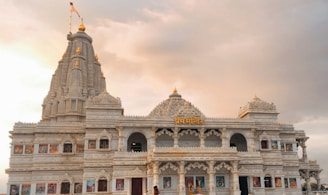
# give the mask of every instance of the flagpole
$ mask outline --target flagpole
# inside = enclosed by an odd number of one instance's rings
[[[69,23],[69,31],[71,34],[72,26],[72,13],[70,10]]]

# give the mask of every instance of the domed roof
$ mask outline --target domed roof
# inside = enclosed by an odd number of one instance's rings
[[[175,89],[168,99],[165,100],[153,109],[153,110],[149,115],[149,117],[204,117],[204,115],[200,112],[198,108],[197,108],[189,102],[182,98],[182,96],[178,93],[176,89]]]

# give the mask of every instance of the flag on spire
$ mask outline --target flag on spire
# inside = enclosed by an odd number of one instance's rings
[[[80,19],[80,14],[78,12],[75,8],[72,1],[71,3],[70,1],[71,10],[70,8],[71,13],[75,12],[78,16]]]

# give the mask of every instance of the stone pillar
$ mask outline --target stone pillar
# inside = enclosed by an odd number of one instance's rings
[[[199,135],[200,141],[200,147],[205,147],[205,139],[204,132],[204,128],[201,128],[200,133],[200,137]]]
[[[214,161],[210,161],[208,162],[209,168],[208,172],[209,176],[209,195],[214,195],[216,194],[215,190],[216,190],[215,182],[214,173],[215,175],[214,166]]]
[[[308,160],[306,148],[307,147],[304,142],[304,145],[302,147],[303,156],[302,157],[305,162],[308,162]]]
[[[231,189],[230,194],[233,195],[240,195],[239,183],[238,166],[238,161],[236,160],[232,162],[232,167],[233,167],[231,171],[232,178],[231,182],[232,181],[230,189]]]
[[[157,128],[153,127],[151,129],[151,139],[149,140],[147,140],[148,146],[146,147],[151,148],[152,152],[155,146],[156,148],[156,129]]]
[[[307,190],[307,194],[311,194],[311,189],[310,178],[310,174],[308,169],[306,170],[306,174],[305,178]]]
[[[320,191],[321,187],[321,183],[320,178],[315,179],[317,180],[317,190]]]
[[[153,163],[153,186],[159,185],[158,179],[159,175],[159,163],[160,162],[156,161]]]
[[[254,128],[252,128],[251,131],[251,135],[249,140],[247,141],[250,141],[250,150],[248,151],[254,152],[255,150],[255,142],[254,144],[255,137],[255,133],[256,129]]]
[[[117,127],[118,133],[118,151],[121,152],[123,151],[123,140],[122,131],[122,127]]]
[[[184,169],[185,163],[184,161],[180,161],[179,166],[179,189],[178,189],[179,191],[179,195],[185,195],[186,191],[185,193],[185,171]]]
[[[174,132],[173,138],[174,140],[174,146],[175,148],[179,147],[178,144],[178,138],[179,138],[178,134],[179,128],[177,127],[175,127]]]
[[[226,135],[226,128],[224,128],[226,127],[222,128],[222,132],[221,136],[222,142],[222,147],[229,147],[227,146],[227,142],[226,138],[227,140]]]

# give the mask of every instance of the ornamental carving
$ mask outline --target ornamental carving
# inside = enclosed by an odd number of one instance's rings
[[[174,164],[170,162],[169,162],[165,164],[159,168],[159,173],[161,173],[165,171],[165,170],[170,168],[175,171],[178,171],[179,169],[179,167]]]
[[[196,163],[191,163],[186,166],[185,169],[187,171],[189,171],[194,168],[199,168],[205,171],[207,171],[209,169],[207,165],[203,163],[195,162]]]

